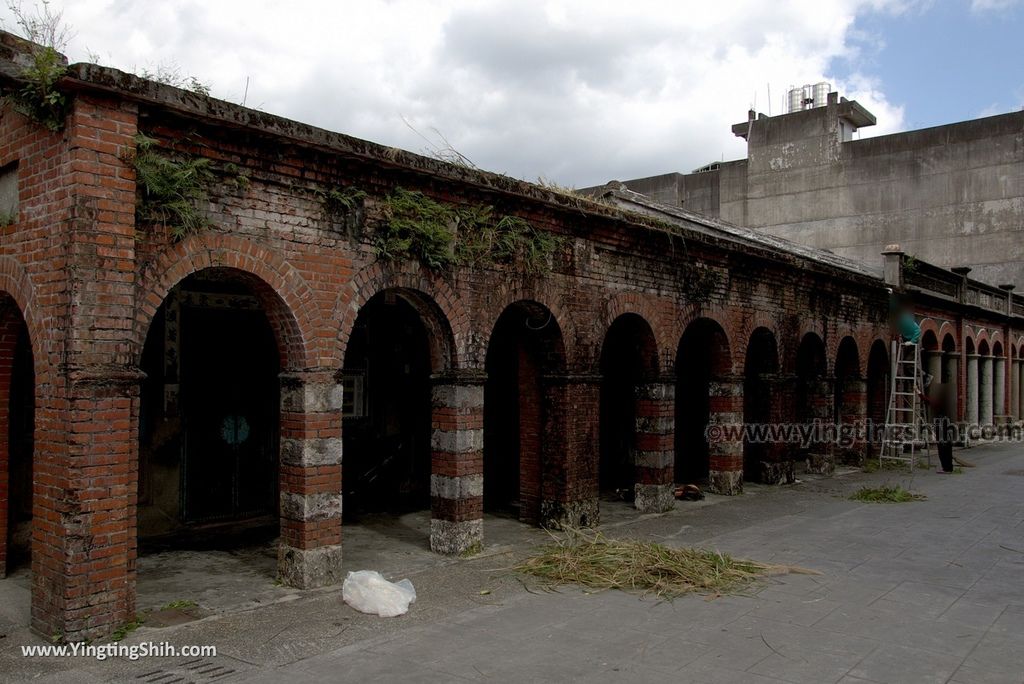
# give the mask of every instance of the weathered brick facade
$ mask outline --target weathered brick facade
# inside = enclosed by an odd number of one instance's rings
[[[764,417],[781,422],[802,414],[832,421],[835,365],[841,343],[856,350],[856,367],[844,368],[843,418],[866,415],[869,349],[889,339],[883,281],[793,253],[736,243],[693,222],[644,217],[503,177],[457,167],[313,128],[92,65],[74,65],[60,84],[71,100],[64,129],[53,133],[7,109],[0,120],[0,165],[17,165],[17,217],[0,231],[0,434],[6,435],[9,336],[25,325],[34,357],[35,403],[32,545],[33,627],[43,634],[78,640],[107,634],[134,614],[144,348],[163,304],[189,276],[215,273],[251,291],[273,328],[281,371],[277,458],[280,577],[292,586],[311,587],[339,581],[343,540],[342,367],[353,328],[364,305],[379,292],[394,293],[415,308],[428,335],[431,372],[430,547],[442,553],[475,550],[485,538],[484,506],[488,351],[502,336],[516,362],[520,518],[553,526],[597,524],[601,349],[608,329],[623,314],[637,315],[649,326],[658,370],[636,388],[637,507],[654,511],[670,506],[673,477],[674,412],[680,364],[696,363],[679,352],[682,336],[694,322],[720,330],[707,389],[710,424],[742,424],[748,343],[766,336],[773,341],[776,367],[762,367],[766,382],[795,388],[781,393]],[[514,265],[434,271],[414,262],[378,260],[370,240],[383,220],[383,199],[398,186],[455,206],[489,205],[564,238],[545,274],[532,274]],[[138,132],[155,139],[168,151],[209,159],[217,179],[208,187],[210,227],[175,243],[165,227],[136,222],[137,189],[132,161]],[[966,388],[965,343],[982,326],[1000,338],[1006,354],[1020,355],[1021,317],[951,301],[927,304],[930,318],[949,320]],[[725,438],[707,446],[709,485],[720,493],[741,493],[743,478],[784,471],[792,452],[773,446],[758,457],[758,471],[745,473],[743,440]],[[319,193],[341,186],[366,192],[363,202],[340,217],[326,212]],[[704,263],[720,277],[708,297],[693,296],[683,264]],[[797,352],[807,339],[821,351],[821,365],[804,375]],[[6,512],[6,439],[0,445],[0,517]],[[835,460],[824,445],[811,458],[812,467],[829,473]],[[510,320],[521,332],[509,334],[499,320]]]

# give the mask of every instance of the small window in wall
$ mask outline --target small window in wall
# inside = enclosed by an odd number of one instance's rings
[[[18,189],[17,162],[13,162],[0,168],[0,227],[5,227],[16,223],[18,216]]]
[[[345,372],[342,378],[343,393],[342,412],[344,418],[357,418],[365,416],[365,397],[364,392],[366,375],[365,371]]]

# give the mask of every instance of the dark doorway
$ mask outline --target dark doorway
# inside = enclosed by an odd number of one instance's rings
[[[540,518],[542,464],[546,418],[544,407],[543,374],[561,368],[563,358],[561,332],[550,311],[536,302],[519,302],[506,308],[498,320],[492,333],[487,351],[484,420],[484,505],[486,511],[513,515],[524,521],[537,522]]]
[[[139,535],[144,539],[193,530],[180,540],[196,539],[194,529],[199,525],[233,523],[231,530],[238,531],[237,522],[275,521],[278,512],[279,390],[280,360],[273,331],[249,276],[225,269],[210,269],[186,278],[170,293],[151,324],[141,362],[147,377],[142,389],[140,419]]]
[[[869,354],[867,372],[867,418],[869,422],[869,427],[867,437],[868,457],[877,456],[882,443],[886,418],[887,402],[890,380],[890,369],[889,356],[885,342],[877,339],[872,345]]]
[[[710,462],[710,450],[706,433],[712,414],[711,395],[711,382],[728,374],[730,362],[727,338],[719,324],[709,319],[697,319],[688,326],[680,341],[676,361],[677,387],[676,391],[675,478],[677,483],[691,483],[706,484],[709,476]]]
[[[347,346],[344,368],[345,384],[350,396],[346,407],[343,432],[344,458],[345,516],[350,520],[364,513],[402,513],[430,508],[431,440],[431,358],[427,331],[419,311],[402,292],[386,291],[371,298],[360,310]]]
[[[652,331],[646,321],[636,314],[624,314],[614,321],[606,334],[600,361],[602,377],[600,401],[600,443],[599,488],[602,493],[620,494],[628,499],[632,499],[635,480],[635,465],[637,406],[637,388],[643,382],[653,380],[657,366],[657,351]]]
[[[758,328],[752,334],[747,347],[744,374],[744,421],[751,431],[744,443],[744,480],[750,482],[761,482],[766,479],[765,464],[773,463],[780,454],[778,448],[767,438],[766,431],[774,421],[773,406],[781,405],[787,398],[781,394],[791,390],[780,381],[777,343],[774,334],[766,328]]]
[[[10,379],[8,417],[9,501],[7,535],[7,572],[30,565],[31,556],[33,476],[34,429],[35,398],[34,393],[34,368],[31,344],[25,323],[19,320],[6,329],[17,328]]]

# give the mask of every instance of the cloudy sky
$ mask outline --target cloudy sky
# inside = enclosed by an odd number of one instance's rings
[[[676,170],[684,172],[711,161],[744,157],[744,144],[730,134],[730,125],[745,119],[747,108],[780,114],[788,85],[828,81],[845,96],[858,100],[877,116],[880,125],[861,132],[868,136],[1020,109],[1024,103],[1024,75],[1020,53],[1024,6],[1020,0],[637,0],[534,1],[530,0],[292,0],[51,0],[75,33],[66,50],[73,61],[92,59],[126,70],[173,68],[211,84],[214,96],[415,152],[443,145],[435,130],[478,166],[529,180],[542,177],[576,187]],[[9,10],[2,10],[5,26],[14,26]]]

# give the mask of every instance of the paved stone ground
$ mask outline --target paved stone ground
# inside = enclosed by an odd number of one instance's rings
[[[704,546],[763,561],[804,566],[823,573],[770,578],[743,595],[713,598],[693,596],[667,603],[613,592],[589,593],[570,586],[557,593],[534,592],[504,569],[544,539],[544,533],[501,520],[488,520],[489,548],[474,559],[437,559],[411,542],[400,552],[386,544],[347,554],[361,565],[412,577],[420,596],[409,615],[388,621],[359,614],[342,604],[339,590],[273,595],[264,587],[254,587],[267,604],[220,605],[211,617],[165,629],[141,628],[127,640],[217,645],[217,658],[181,660],[22,659],[18,646],[40,641],[15,624],[0,641],[0,679],[7,681],[269,682],[290,681],[609,681],[613,680],[752,683],[895,682],[1024,683],[1024,452],[1019,445],[986,445],[963,453],[979,467],[949,477],[930,472],[847,472],[830,479],[808,479],[795,487],[753,487],[741,498],[712,497],[665,515],[635,516],[621,506],[606,506],[605,530],[609,535],[659,540],[669,544]],[[929,497],[926,501],[904,504],[860,504],[846,498],[861,485],[900,483]],[[15,611],[8,604],[16,578],[0,581],[0,624]],[[346,537],[346,550],[380,533],[371,527]],[[182,595],[204,596],[204,587],[180,587]],[[168,555],[158,565],[176,562]]]

